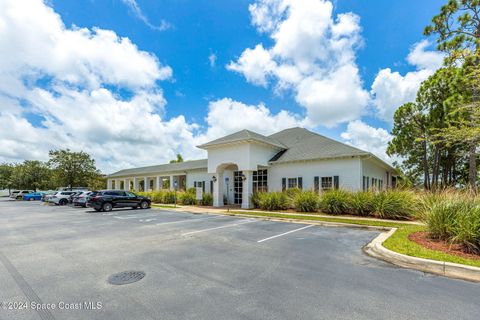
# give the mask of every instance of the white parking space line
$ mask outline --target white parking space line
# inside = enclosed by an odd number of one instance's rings
[[[140,218],[138,219],[152,218],[158,216],[154,214],[149,214],[147,215],[132,215],[118,216],[114,216],[114,218],[119,219],[125,220],[126,219],[133,219]]]
[[[222,226],[205,229],[194,231],[182,234],[182,236],[190,235],[198,233],[210,231],[225,228],[232,227],[236,226],[251,223],[259,221],[257,220],[247,220],[249,221],[239,223],[224,225]]]
[[[315,225],[309,225],[296,229],[280,234],[273,236],[257,241],[257,243],[259,243],[273,239],[279,237],[289,234],[290,234],[294,232],[306,229],[310,227],[312,227]]]
[[[180,223],[189,222],[202,221],[215,219],[220,217],[222,216],[213,216],[215,217],[211,217],[196,219],[188,219],[176,221],[166,222],[161,223],[157,223],[154,225],[159,225],[176,224]]]

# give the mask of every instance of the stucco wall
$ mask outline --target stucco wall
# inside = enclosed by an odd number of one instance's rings
[[[365,176],[369,178],[369,185],[371,188],[372,178],[375,178],[383,181],[383,185],[385,189],[387,182],[386,175],[387,169],[381,166],[371,159],[362,159],[362,187],[363,185],[363,176]]]
[[[229,146],[224,146],[217,148],[208,149],[208,172],[215,173],[218,167],[225,164],[236,164],[241,171],[248,170],[257,170],[257,166],[260,165],[266,166],[272,157],[279,152],[279,150],[269,146],[255,143],[240,143]]]
[[[313,190],[314,186],[314,177],[331,176],[339,176],[339,187],[343,189],[355,191],[361,189],[361,160],[356,157],[351,159],[346,159],[324,160],[272,165],[268,170],[268,183],[269,191],[281,191],[282,187],[282,178],[289,178],[302,177],[304,190]]]

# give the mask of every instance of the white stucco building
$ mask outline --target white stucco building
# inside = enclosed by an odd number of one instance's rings
[[[108,176],[108,188],[131,190],[185,189],[198,186],[205,192],[213,194],[214,206],[219,207],[225,204],[237,204],[245,208],[251,208],[251,193],[258,191],[279,191],[291,188],[298,188],[320,192],[327,189],[340,188],[355,191],[373,188],[380,190],[394,186],[396,180],[394,168],[372,154],[301,128],[291,128],[266,136],[246,130],[240,131],[199,146],[208,152],[208,159],[121,170]]]

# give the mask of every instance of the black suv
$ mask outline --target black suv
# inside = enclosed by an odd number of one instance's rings
[[[87,200],[87,206],[93,208],[97,211],[110,211],[114,208],[121,208],[125,207],[138,208],[145,209],[150,208],[151,202],[149,198],[137,195],[133,193],[128,191],[118,190],[103,190],[94,192]]]

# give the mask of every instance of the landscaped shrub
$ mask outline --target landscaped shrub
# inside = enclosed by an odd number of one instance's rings
[[[320,198],[319,206],[322,211],[329,214],[346,214],[351,212],[351,194],[344,190],[339,189],[337,190],[330,190],[323,193]]]
[[[288,208],[288,199],[286,194],[282,192],[272,192],[268,193],[259,193],[259,205],[261,209],[266,210],[284,210]]]
[[[160,190],[161,191],[156,191],[152,192],[151,196],[151,200],[156,203],[164,203],[164,200],[165,192]]]
[[[197,203],[196,199],[196,195],[197,194],[186,191],[188,192],[185,192],[177,193],[178,199],[181,204],[186,205],[194,205]]]
[[[475,204],[474,201],[471,201],[461,208],[463,209],[458,212],[458,216],[453,230],[453,235],[452,240],[457,243],[461,244],[467,252],[475,253],[480,254],[480,204]]]
[[[460,211],[465,211],[465,203],[463,199],[446,199],[436,203],[432,203],[429,211],[426,215],[426,221],[429,232],[432,238],[447,240],[453,236],[457,221],[458,216]]]
[[[165,192],[163,198],[163,203],[166,204],[173,204],[177,202],[176,199],[178,195],[177,195],[175,191],[168,190],[166,191]]]
[[[305,192],[301,192],[297,193],[294,199],[294,206],[296,210],[296,211],[303,212],[315,212],[318,210],[319,202],[319,197],[316,192],[310,191],[303,191]]]
[[[374,193],[369,191],[362,192],[358,192],[351,194],[350,200],[350,204],[351,214],[355,215],[364,216],[368,216],[373,214],[374,210]]]
[[[261,194],[264,192],[254,192],[251,197],[252,205],[253,203],[254,208],[260,208],[260,204]]]
[[[201,203],[201,205],[206,206],[212,206],[213,204],[213,198],[212,194],[208,193],[203,193]]]
[[[296,198],[298,194],[302,193],[302,190],[298,188],[290,188],[283,191],[287,197],[288,203],[288,208],[290,208],[294,209],[295,207],[295,198]]]
[[[384,191],[376,193],[373,200],[374,208],[374,215],[380,218],[387,219],[410,219],[414,215],[416,207],[416,199],[413,193],[408,191],[396,190],[391,190],[389,191]]]

